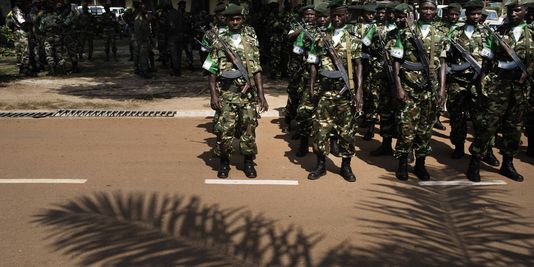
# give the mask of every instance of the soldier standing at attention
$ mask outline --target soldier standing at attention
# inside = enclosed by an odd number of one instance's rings
[[[134,67],[135,73],[144,78],[152,78],[151,69],[152,67],[150,63],[151,43],[151,39],[150,22],[147,16],[147,11],[145,5],[141,2],[136,10],[133,31],[134,41],[133,45],[134,51],[133,58],[134,56]]]
[[[523,119],[528,107],[529,83],[529,78],[532,73],[533,64],[532,55],[534,51],[534,32],[524,20],[527,13],[526,0],[510,0],[506,2],[508,23],[501,26],[494,34],[501,37],[503,42],[509,46],[510,50],[505,50],[502,43],[497,40],[492,34],[488,39],[489,46],[483,52],[487,60],[484,65],[487,75],[484,80],[483,97],[481,97],[479,106],[485,107],[484,111],[477,113],[476,123],[480,123],[478,135],[470,148],[472,156],[466,175],[470,181],[480,181],[480,160],[485,154],[500,122],[502,122],[503,145],[500,150],[503,160],[499,174],[519,182],[523,181],[523,176],[518,173],[513,164],[513,158],[517,153],[519,148]],[[519,67],[522,63],[527,71],[524,71]],[[515,59],[511,56],[515,53],[517,55]]]
[[[19,73],[24,75],[33,76],[32,71],[30,67],[29,34],[31,24],[27,21],[27,17],[24,11],[25,6],[23,5],[23,1],[16,1],[14,6],[12,10],[8,13],[6,18],[7,26],[11,29],[14,34],[15,38],[14,44],[16,53],[17,63],[19,67]]]
[[[78,73],[79,71],[78,63],[79,45],[78,33],[79,31],[79,15],[77,10],[71,5],[67,2],[64,6],[61,16],[62,20],[62,45],[66,50],[66,54],[68,58],[71,63],[71,73]]]
[[[104,6],[105,12],[101,17],[101,21],[102,35],[105,45],[106,61],[109,61],[110,57],[109,52],[110,54],[110,47],[113,54],[114,61],[117,61],[116,35],[119,30],[119,25],[116,17],[114,13],[110,11],[111,4],[111,0],[108,0]]]
[[[259,112],[268,111],[268,104],[265,98],[263,88],[260,62],[259,45],[254,29],[244,25],[243,7],[230,3],[222,14],[226,17],[228,30],[219,34],[214,41],[212,50],[204,62],[203,68],[209,72],[209,83],[211,95],[210,107],[219,113],[218,120],[215,124],[215,132],[217,136],[217,142],[213,150],[220,160],[220,165],[217,176],[221,178],[227,178],[230,170],[230,157],[233,151],[232,144],[237,124],[241,127],[239,141],[240,152],[244,155],[244,173],[249,178],[255,178],[257,174],[253,161],[257,153],[255,130],[258,125],[258,114],[257,107],[259,103]],[[247,73],[239,72],[235,57],[239,57],[243,63]],[[224,41],[228,46],[221,46]],[[250,80],[252,84],[248,84],[246,80]],[[244,79],[243,75],[249,76]]]
[[[398,124],[398,139],[394,155],[399,161],[396,176],[399,180],[408,180],[408,154],[414,149],[416,160],[414,172],[419,179],[424,181],[429,180],[430,176],[425,167],[426,156],[431,152],[430,141],[432,134],[432,128],[436,119],[437,108],[444,105],[445,99],[445,93],[447,37],[445,33],[440,31],[434,22],[437,4],[432,0],[424,0],[419,2],[419,9],[420,19],[414,25],[411,18],[412,12],[411,7],[406,4],[400,4],[395,8],[398,31],[395,43],[391,50],[391,55],[394,59],[393,67],[395,82],[395,97],[398,102],[397,120]]]
[[[317,166],[307,177],[311,180],[315,180],[326,174],[325,159],[330,152],[329,137],[333,129],[338,133],[339,154],[342,158],[342,165],[339,173],[346,181],[355,182],[356,178],[352,171],[350,164],[354,151],[354,114],[362,111],[362,69],[360,40],[350,32],[350,28],[346,25],[348,17],[348,9],[341,0],[330,3],[330,17],[332,28],[328,30],[326,34],[321,34],[314,53],[318,57],[316,63],[311,65],[309,90],[311,99],[318,98],[318,104],[315,112],[314,131],[313,135],[314,141],[314,151],[317,157]],[[319,90],[315,93],[315,81],[319,69]],[[348,90],[341,94],[339,93],[344,88]],[[354,80],[358,82],[354,88]]]
[[[65,70],[64,69],[65,61],[61,52],[61,40],[62,20],[60,14],[63,8],[63,3],[57,3],[55,7],[49,5],[48,9],[43,17],[40,22],[39,30],[43,33],[44,39],[44,47],[46,55],[46,59],[47,63],[49,69],[47,75],[52,76],[60,74],[64,74]]]
[[[95,31],[95,20],[92,14],[89,10],[87,2],[85,1],[82,6],[82,12],[80,15],[80,25],[81,29],[79,38],[80,40],[79,59],[82,60],[85,46],[87,42],[87,59],[90,60],[92,59],[93,49],[93,43]]]
[[[453,45],[451,45],[448,55],[449,68],[450,72],[447,77],[447,94],[448,92],[447,106],[450,116],[451,131],[450,136],[451,143],[455,146],[454,151],[451,156],[454,159],[462,158],[465,154],[464,149],[464,145],[467,133],[467,117],[468,113],[475,119],[477,118],[476,113],[485,111],[479,109],[484,107],[476,107],[478,97],[482,97],[482,87],[481,83],[482,73],[477,73],[474,67],[467,62],[464,55]],[[481,53],[484,48],[484,44],[488,36],[488,32],[484,28],[481,23],[483,3],[481,0],[471,0],[464,5],[466,12],[466,20],[465,24],[459,24],[449,32],[450,41],[455,42],[471,56],[476,60],[477,64],[476,68],[482,68],[483,58]],[[487,163],[493,166],[499,166],[500,162],[496,159],[490,146],[487,151],[482,160]],[[475,136],[480,129],[475,128]],[[476,128],[480,124],[474,123]]]
[[[185,32],[186,28],[185,11],[182,11],[172,8],[168,11],[169,21],[169,31],[168,48],[170,55],[171,71],[171,75],[176,76],[181,76],[182,51],[184,50],[185,46]]]

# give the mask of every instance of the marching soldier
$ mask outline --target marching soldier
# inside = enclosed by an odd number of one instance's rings
[[[61,34],[62,42],[62,46],[66,49],[66,54],[71,63],[71,73],[78,73],[79,71],[78,63],[79,45],[78,39],[79,25],[79,16],[77,10],[68,3],[64,5],[62,13],[62,36]]]
[[[268,111],[268,105],[264,95],[259,54],[259,44],[253,28],[244,25],[243,7],[230,3],[222,14],[226,17],[228,31],[219,34],[214,41],[212,50],[204,62],[203,68],[209,72],[209,83],[211,95],[210,107],[219,112],[218,120],[215,124],[215,132],[217,136],[217,143],[213,150],[220,160],[220,166],[217,174],[218,178],[227,178],[230,170],[230,157],[232,153],[232,143],[237,124],[241,128],[239,140],[240,153],[244,155],[244,173],[249,178],[255,178],[257,174],[254,164],[254,159],[257,153],[257,147],[255,137],[255,130],[258,125],[258,114],[257,107],[259,103],[259,112]]]
[[[437,108],[445,103],[445,85],[447,40],[445,33],[440,31],[434,21],[437,5],[433,0],[424,0],[419,2],[419,9],[420,19],[414,25],[411,18],[412,12],[410,5],[401,4],[396,7],[396,20],[398,29],[397,38],[391,50],[391,55],[394,59],[395,97],[398,102],[397,120],[398,124],[398,139],[394,155],[399,161],[396,177],[400,180],[408,180],[408,154],[414,149],[416,160],[414,171],[415,175],[421,180],[429,180],[430,176],[426,169],[425,163],[426,157],[431,151],[430,142],[432,135],[432,128],[436,119]]]
[[[150,55],[152,46],[151,45],[151,37],[150,22],[147,16],[147,11],[145,6],[143,3],[139,3],[138,7],[135,9],[134,20],[133,35],[134,39],[133,46],[133,57],[135,73],[144,78],[151,78],[153,65],[151,65]]]
[[[523,176],[518,173],[513,164],[513,158],[518,152],[524,116],[528,106],[529,86],[529,79],[531,79],[533,65],[532,58],[532,53],[534,46],[534,32],[524,20],[527,13],[526,0],[510,0],[506,2],[508,23],[501,26],[495,33],[490,35],[488,39],[488,47],[482,52],[486,58],[485,67],[487,75],[484,80],[483,95],[478,106],[485,107],[484,112],[478,112],[474,121],[479,124],[477,135],[470,148],[472,156],[466,175],[468,179],[475,182],[480,181],[480,160],[485,154],[500,122],[502,123],[503,146],[499,149],[504,158],[498,174],[519,182],[523,181]]]
[[[29,76],[35,76],[30,67],[30,53],[29,49],[30,47],[29,38],[30,24],[27,20],[26,14],[24,12],[24,6],[22,1],[16,1],[16,2],[13,8],[7,15],[6,19],[7,25],[13,32],[15,36],[15,49],[16,53],[17,63],[19,67],[19,73]]]
[[[60,15],[63,7],[63,3],[57,3],[55,7],[49,7],[42,19],[41,18],[39,29],[43,33],[44,39],[44,45],[47,63],[48,67],[48,71],[47,75],[53,76],[60,74],[64,74],[64,69],[65,61],[61,52],[61,37],[62,19]]]
[[[92,14],[89,10],[87,2],[84,2],[82,6],[82,12],[79,19],[80,21],[80,40],[79,59],[82,60],[83,58],[84,49],[87,42],[87,59],[90,60],[92,59],[93,49],[93,44],[95,32],[95,24],[96,22]]]
[[[317,157],[317,166],[307,177],[311,180],[315,180],[326,174],[325,162],[326,156],[330,153],[329,136],[333,129],[337,132],[339,139],[339,153],[342,158],[342,165],[339,173],[346,181],[355,182],[356,178],[350,166],[351,159],[354,154],[354,115],[362,110],[362,74],[361,51],[360,41],[350,30],[346,24],[348,17],[348,8],[339,1],[330,2],[330,18],[333,28],[322,34],[314,53],[317,57],[316,63],[311,65],[309,91],[311,99],[318,99],[315,115],[313,139],[314,139],[314,151]],[[319,88],[317,93],[314,86],[319,71]],[[358,82],[354,87],[354,80]]]
[[[108,0],[104,6],[105,13],[101,15],[101,22],[102,35],[105,45],[106,62],[110,60],[110,47],[113,54],[114,61],[117,61],[116,35],[119,30],[119,25],[115,15],[110,9],[112,1]]]

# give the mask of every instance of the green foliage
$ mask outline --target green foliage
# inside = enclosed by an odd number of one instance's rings
[[[14,48],[13,50],[14,44],[14,35],[12,31],[6,26],[2,26],[4,27],[0,27],[0,58],[4,57],[13,56],[15,55]]]

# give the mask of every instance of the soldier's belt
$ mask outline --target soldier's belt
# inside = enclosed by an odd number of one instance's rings
[[[318,73],[323,76],[327,78],[336,79],[338,79],[342,77],[341,72],[336,70],[337,71],[322,70]]]
[[[240,71],[236,70],[231,70],[233,71],[225,71],[221,72],[221,77],[228,79],[236,79],[241,77],[242,75]]]
[[[453,72],[462,72],[472,66],[467,62],[465,62],[461,64],[452,64],[449,66],[447,67]]]
[[[501,69],[507,70],[511,70],[519,67],[517,63],[514,61],[498,61],[498,63],[497,67]]]
[[[407,61],[405,60],[402,64],[401,66],[406,69],[413,71],[420,71],[424,70],[424,65],[422,63],[418,62],[413,62]]]

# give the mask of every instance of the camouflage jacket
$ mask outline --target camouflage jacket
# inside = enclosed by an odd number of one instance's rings
[[[41,19],[39,28],[41,32],[45,35],[56,34],[60,34],[62,29],[62,20],[60,15],[53,12],[51,13],[46,13]]]
[[[118,22],[114,13],[110,11],[111,12],[105,12],[105,13],[101,15],[100,26],[102,30],[113,30],[118,31]]]
[[[214,24],[205,32],[202,38],[201,43],[202,44],[201,49],[202,51],[207,52],[211,50],[213,44],[213,40],[215,39],[217,35],[219,35],[223,34],[228,31],[228,29],[226,25],[220,25]]]
[[[467,52],[471,54],[476,61],[482,66],[483,60],[482,52],[484,48],[488,33],[482,25],[460,24],[449,33],[449,39],[455,41],[464,48]],[[466,61],[459,51],[451,45],[447,55],[447,62],[449,66],[459,66],[463,64],[466,66]],[[469,67],[465,69],[456,71],[449,70],[449,73],[455,75],[450,75],[449,78],[465,82],[470,82],[474,74],[473,68]]]
[[[367,47],[368,50],[371,57],[371,63],[374,67],[378,67],[382,66],[384,59],[384,51],[390,39],[393,38],[390,32],[396,28],[392,27],[383,23],[375,23],[366,33],[362,40],[363,47]]]
[[[247,70],[250,78],[255,74],[262,71],[260,60],[259,45],[256,34],[253,28],[249,26],[243,26],[239,32],[233,33],[230,31],[223,31],[216,37],[223,40],[228,44],[233,53],[239,56]],[[220,42],[218,42],[216,38],[213,42],[212,49],[203,64],[203,68],[209,72],[217,75],[219,80],[229,81],[229,79],[222,78],[225,73],[236,72],[237,68],[228,56]],[[245,79],[241,78],[231,79],[230,80],[237,88],[241,88],[246,84]],[[223,90],[228,88],[228,86],[220,86]]]
[[[530,75],[533,75],[534,64],[533,60],[534,46],[534,33],[533,29],[529,27],[527,23],[524,22],[515,27],[508,25],[504,25],[496,31],[501,37],[517,54],[522,61],[527,66]],[[513,61],[512,59],[496,40],[494,40],[493,36],[489,34],[487,42],[489,51],[485,54],[487,59],[494,59],[486,61],[490,65],[490,69],[501,74],[501,76],[505,77],[510,80],[518,80],[521,74],[521,70],[517,67],[514,69],[508,70],[502,65]]]
[[[409,28],[400,29],[396,31],[396,37],[391,46],[390,53],[393,58],[401,63],[400,75],[402,80],[413,84],[420,85],[426,84],[429,78],[431,82],[437,79],[438,70],[440,67],[440,60],[446,58],[446,53],[448,49],[447,34],[433,24],[423,24],[419,22]],[[420,62],[420,58],[414,37],[414,33],[418,35],[421,40],[426,51],[426,55],[429,60],[429,68],[431,77],[425,77],[423,71],[417,70],[410,70],[404,64]]]

